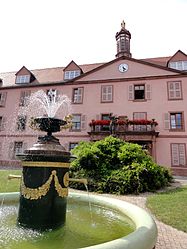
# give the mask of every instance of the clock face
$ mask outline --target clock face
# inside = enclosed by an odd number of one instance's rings
[[[128,65],[126,64],[120,64],[119,67],[118,67],[120,72],[126,72],[128,69]]]

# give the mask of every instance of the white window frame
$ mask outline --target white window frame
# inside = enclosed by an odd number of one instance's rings
[[[4,107],[6,103],[7,92],[0,92],[0,107]]]
[[[171,164],[173,167],[178,166],[184,166],[182,167],[186,166],[187,162],[186,155],[186,144],[184,143],[172,143],[171,146]]]
[[[170,62],[169,65],[170,68],[175,69],[182,71],[185,70],[186,72],[187,68],[187,61],[177,61],[173,62]]]
[[[17,131],[25,131],[26,129],[27,116],[25,115],[21,115],[17,117]]]
[[[184,119],[183,114],[184,116],[183,112],[171,112],[170,115],[170,130],[178,130],[180,131],[184,129],[184,125],[183,121]],[[178,123],[179,120],[177,119],[177,115],[180,115],[181,119],[180,118],[181,123]]]
[[[23,142],[21,141],[15,141],[14,143],[14,147],[13,152],[14,150],[14,155],[17,156],[15,155],[23,152]]]
[[[75,114],[71,115],[73,116],[72,120],[72,124],[71,131],[80,131],[81,129],[81,114]]]
[[[173,100],[182,99],[182,82],[180,81],[169,81],[168,83],[167,81],[168,91],[168,100]]]
[[[80,70],[73,70],[71,71],[65,71],[64,74],[64,78],[65,80],[69,80],[79,76],[80,74]]]
[[[30,83],[30,75],[20,75],[16,76],[16,84],[19,84]]]
[[[145,100],[145,84],[137,84],[139,85],[134,85],[134,100]],[[142,91],[143,93],[142,98],[136,98],[135,94],[136,96],[136,91]]]
[[[55,89],[48,89],[46,92],[46,93],[48,97],[50,102],[54,102],[53,103],[57,101],[58,97],[58,91]]]
[[[147,120],[147,112],[133,112],[133,120],[140,120],[144,119],[142,120]],[[136,131],[147,131],[147,125],[133,125],[133,130]]]
[[[74,88],[73,91],[73,101],[71,102],[76,103],[83,103],[83,87],[77,87],[79,88]]]
[[[20,99],[19,106],[27,106],[29,103],[29,98],[31,94],[31,91],[29,90],[23,90],[25,91],[21,91],[20,95]]]
[[[113,85],[108,85],[104,86],[105,85],[101,86],[101,101],[102,103],[111,102],[113,101]]]

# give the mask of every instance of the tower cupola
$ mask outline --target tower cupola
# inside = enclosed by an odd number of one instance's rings
[[[116,56],[117,58],[123,56],[131,57],[130,48],[130,43],[131,35],[129,31],[125,28],[125,23],[126,22],[122,21],[121,25],[121,29],[118,33],[117,31],[115,38],[116,36],[117,46],[117,52]]]

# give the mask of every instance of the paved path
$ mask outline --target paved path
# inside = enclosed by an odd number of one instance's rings
[[[187,249],[187,233],[185,233],[165,224],[159,221],[154,217],[153,217],[157,225],[158,231],[158,238],[156,246],[156,249]],[[145,209],[150,213],[148,209],[146,207],[146,200],[148,195],[151,195],[149,194],[141,194],[143,195],[135,196],[134,195],[120,196],[112,195],[112,197],[120,199],[134,204],[140,207]],[[177,178],[176,181],[175,186],[186,185],[187,185],[187,178]],[[183,211],[186,212],[186,210]]]

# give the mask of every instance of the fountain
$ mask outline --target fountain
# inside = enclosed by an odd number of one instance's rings
[[[58,139],[51,134],[58,131],[70,125],[70,118],[67,114],[63,119],[56,118],[55,114],[58,110],[60,106],[65,104],[67,108],[67,98],[61,98],[61,104],[57,105],[54,96],[51,95],[49,99],[45,97],[41,98],[42,94],[38,92],[32,96],[34,100],[37,100],[46,111],[47,115],[37,118],[32,118],[30,126],[37,130],[47,132],[47,135],[39,136],[37,143],[17,156],[22,161],[23,171],[21,179],[20,195],[19,200],[19,208],[17,222],[18,226],[25,229],[31,229],[38,232],[53,231],[64,226],[66,219],[68,188],[69,181],[75,179],[69,179],[68,170],[72,158],[69,152],[65,151],[64,147],[60,144]],[[153,249],[156,243],[157,231],[154,221],[145,211],[131,204],[105,197],[94,195],[89,195],[81,193],[70,193],[69,197],[83,203],[90,201],[91,204],[112,209],[128,216],[131,221],[135,224],[136,230],[128,235],[102,244],[89,246],[83,248],[98,249],[110,249],[114,248],[119,249],[133,248],[142,249]],[[5,197],[6,201],[17,199],[19,195],[16,193],[0,195],[0,200]],[[85,179],[79,181],[85,183]],[[11,179],[17,176],[10,176]],[[58,248],[65,248],[63,245]],[[80,248],[78,245],[74,248]]]

